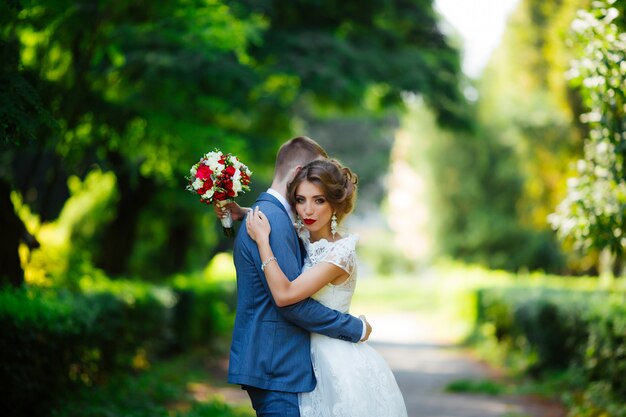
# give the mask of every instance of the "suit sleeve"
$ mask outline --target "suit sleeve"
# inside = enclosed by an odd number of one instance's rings
[[[361,338],[363,330],[363,323],[360,319],[347,314],[336,311],[325,306],[313,299],[309,298],[292,305],[283,307],[276,307],[281,315],[294,324],[311,332],[318,333],[334,338],[347,341],[358,342]],[[278,218],[270,218],[272,229],[270,236],[270,245],[279,265],[286,276],[291,280],[297,278],[301,272],[300,260],[298,254],[298,247],[299,243],[296,238],[289,237],[295,235],[292,230],[293,226],[289,221],[281,216],[275,216]],[[264,274],[260,268],[261,263],[260,258],[257,267],[266,291],[274,303],[273,298]],[[255,255],[258,256],[258,249]]]

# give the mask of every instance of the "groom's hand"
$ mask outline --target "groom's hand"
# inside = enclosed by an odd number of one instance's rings
[[[230,202],[223,206],[219,206],[216,204],[213,205],[214,211],[218,218],[223,218],[226,211],[230,211],[233,220],[238,221],[242,220],[247,213],[249,209],[245,207],[240,207],[236,202]]]
[[[363,342],[368,340],[370,335],[372,331],[372,328],[368,321],[366,319],[364,315],[360,315],[359,318],[365,323],[366,329],[365,336],[360,340],[363,341]]]

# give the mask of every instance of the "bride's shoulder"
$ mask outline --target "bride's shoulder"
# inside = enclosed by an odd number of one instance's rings
[[[359,238],[360,238],[358,234],[354,233],[346,233],[344,234],[343,234],[339,240],[339,241],[354,242],[354,243],[358,242]]]
[[[345,234],[339,239],[334,242],[335,245],[350,250],[356,250],[356,246],[359,239],[359,235],[351,233],[346,233],[348,234]]]

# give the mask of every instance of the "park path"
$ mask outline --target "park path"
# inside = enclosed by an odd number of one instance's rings
[[[445,393],[445,388],[450,382],[462,379],[486,379],[494,376],[494,372],[486,365],[473,358],[468,352],[454,345],[440,322],[430,318],[408,313],[400,314],[368,315],[368,319],[372,325],[374,330],[369,343],[386,359],[393,371],[404,397],[407,407],[408,417],[561,417],[565,415],[562,409],[556,404],[527,397],[515,396],[493,396],[478,394]]]

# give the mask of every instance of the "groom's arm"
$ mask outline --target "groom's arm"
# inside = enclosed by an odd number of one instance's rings
[[[368,339],[371,329],[364,320],[337,311],[329,308],[311,298],[309,298],[292,305],[283,307],[277,307],[282,316],[291,322],[313,333],[319,333],[334,338],[347,341],[356,342]]]

